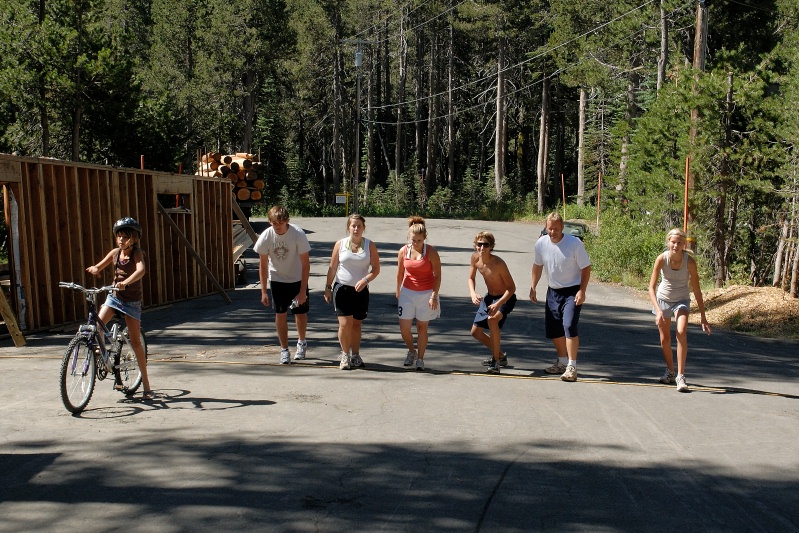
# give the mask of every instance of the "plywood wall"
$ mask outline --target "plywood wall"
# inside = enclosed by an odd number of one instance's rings
[[[111,283],[111,267],[107,268],[99,278],[92,278],[85,269],[101,260],[114,246],[112,227],[115,221],[125,216],[135,217],[143,227],[142,243],[148,271],[144,279],[144,307],[157,306],[210,294],[217,290],[159,211],[158,199],[224,290],[235,288],[235,275],[232,254],[231,186],[229,182],[201,176],[172,174],[150,171],[79,164],[49,159],[22,158],[0,154],[0,182],[4,187],[6,223],[9,230],[9,263],[11,272],[12,304],[24,331],[43,329],[79,320],[85,316],[86,306],[81,294],[58,288],[58,281],[71,281],[86,286],[98,286]],[[175,196],[180,194],[182,207],[176,208]]]

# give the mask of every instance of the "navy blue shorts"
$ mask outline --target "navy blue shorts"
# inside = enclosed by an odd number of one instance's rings
[[[273,281],[270,283],[272,304],[277,314],[288,313],[292,300],[299,294],[301,287],[301,282],[286,283]],[[304,304],[296,308],[291,310],[292,314],[304,314],[308,313],[310,300],[309,295],[309,290],[306,288],[306,300]]]
[[[578,336],[578,322],[582,305],[575,305],[575,295],[579,291],[580,285],[570,287],[557,289],[549,287],[547,291],[545,315],[545,322],[546,336],[549,340],[563,337],[572,338]]]
[[[337,316],[351,316],[356,320],[364,320],[367,316],[369,304],[369,293],[368,286],[358,293],[353,286],[343,285],[336,282],[333,286],[333,300],[334,306]]]
[[[503,296],[497,296],[486,294],[482,300],[473,321],[476,326],[486,329],[488,328],[488,314],[487,307]],[[501,329],[508,315],[514,309],[517,299],[515,293],[500,307],[499,311],[503,315],[498,324]]]

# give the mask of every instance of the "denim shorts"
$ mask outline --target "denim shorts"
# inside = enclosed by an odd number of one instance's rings
[[[137,320],[141,320],[142,304],[141,300],[133,302],[125,302],[119,299],[112,294],[108,294],[107,298],[104,304],[106,306],[121,312]]]

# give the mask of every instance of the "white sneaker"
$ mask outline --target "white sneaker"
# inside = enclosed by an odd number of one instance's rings
[[[666,369],[663,375],[660,379],[659,382],[663,384],[669,385],[670,384],[675,384],[675,376],[673,372]]]
[[[412,366],[417,359],[417,355],[415,351],[409,350],[408,351],[403,365],[407,367]]]
[[[351,367],[351,358],[349,354],[342,352],[340,358],[340,369],[343,370],[349,370]]]
[[[688,387],[686,382],[685,377],[683,374],[679,374],[676,378],[676,386],[677,384],[676,390],[679,392],[689,392],[689,387]]]
[[[352,354],[350,363],[353,368],[364,368],[365,364],[359,354]]]
[[[298,340],[294,357],[294,360],[301,360],[305,359],[306,355],[307,341],[303,342]]]
[[[423,359],[419,359],[417,358],[415,362],[415,367],[417,371],[424,371],[425,367]]]
[[[281,350],[280,359],[280,364],[290,364],[290,353],[288,349],[287,348]]]
[[[575,382],[577,379],[577,373],[576,368],[572,365],[567,365],[565,372],[561,375],[561,380],[569,382]]]

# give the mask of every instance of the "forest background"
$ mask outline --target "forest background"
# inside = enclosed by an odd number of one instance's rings
[[[266,202],[286,204],[296,216],[343,215],[335,193],[354,190],[357,209],[365,215],[500,219],[538,219],[553,208],[599,225],[588,239],[597,278],[634,284],[646,283],[669,227],[682,227],[688,168],[689,229],[706,285],[778,286],[796,298],[799,273],[797,183],[799,164],[799,5],[793,0],[235,0],[6,0],[0,16],[0,151],[136,168],[142,154],[148,168],[195,173],[199,151],[257,153],[266,169]]]

